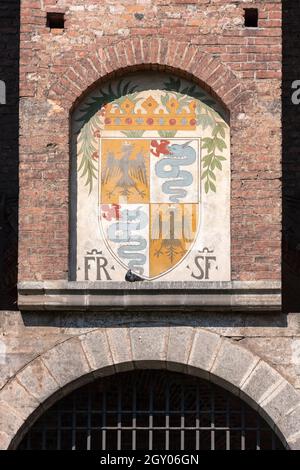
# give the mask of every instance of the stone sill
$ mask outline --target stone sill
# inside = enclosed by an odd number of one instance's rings
[[[281,310],[281,283],[277,281],[243,281],[221,282],[138,282],[133,283],[123,282],[84,282],[62,281],[51,281],[37,282],[25,281],[18,284],[18,305],[21,310],[80,310],[78,311],[139,308],[170,309],[174,308],[183,310],[245,311],[264,312]]]

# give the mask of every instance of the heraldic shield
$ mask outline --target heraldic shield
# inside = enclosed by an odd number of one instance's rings
[[[100,224],[102,236],[108,249],[114,258],[126,269],[148,280],[157,278],[169,272],[179,265],[191,249],[197,237],[200,218],[200,139],[196,137],[181,137],[160,138],[155,135],[148,137],[100,137],[99,180],[100,184],[99,199]]]
[[[76,280],[132,281],[140,279],[173,282],[226,281],[231,279],[230,255],[230,149],[229,114],[202,89],[188,81],[157,72],[146,74],[138,72],[123,79],[117,79],[92,92],[74,116],[74,140],[72,146],[77,176],[76,234]]]

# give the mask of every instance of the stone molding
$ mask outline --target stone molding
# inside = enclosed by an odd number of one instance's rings
[[[158,368],[171,370],[198,376],[216,383],[239,396],[251,406],[265,419],[288,449],[300,449],[300,394],[282,375],[258,356],[239,344],[208,330],[196,327],[159,324],[153,324],[146,328],[140,325],[118,327],[99,328],[65,340],[37,357],[20,370],[0,391],[0,449],[14,449],[32,424],[47,408],[64,395],[95,378],[133,369]]]
[[[138,308],[154,307],[158,309],[170,308],[206,310],[251,311],[277,311],[281,309],[281,284],[276,281],[244,281],[195,283],[197,282],[163,282],[154,284],[148,281],[131,283],[127,282],[92,282],[54,281],[32,282],[23,281],[18,284],[18,305],[21,310],[78,310],[85,311],[90,310]]]

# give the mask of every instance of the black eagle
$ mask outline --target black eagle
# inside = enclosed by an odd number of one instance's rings
[[[139,151],[134,159],[130,159],[134,146],[130,144],[124,144],[122,148],[122,154],[121,159],[117,159],[112,151],[108,151],[106,163],[102,173],[102,184],[106,184],[111,178],[120,177],[113,190],[108,193],[109,197],[111,196],[116,188],[121,188],[121,195],[128,196],[131,194],[132,189],[135,189],[142,198],[145,197],[145,192],[140,190],[137,185],[137,181],[148,187],[147,176],[147,172],[143,154]]]

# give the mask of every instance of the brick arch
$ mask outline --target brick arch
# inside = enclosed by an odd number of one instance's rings
[[[64,109],[72,110],[77,102],[84,96],[102,79],[108,80],[127,72],[147,69],[167,71],[192,79],[221,101],[230,111],[235,110],[250,95],[242,86],[236,75],[215,56],[202,51],[199,47],[186,42],[155,38],[142,40],[143,39],[131,38],[99,50],[94,54],[83,58],[67,68],[58,81],[51,86],[48,92],[48,98],[55,100]]]
[[[147,327],[137,325],[133,326],[114,327],[97,329],[65,340],[37,357],[18,372],[0,391],[0,449],[16,448],[23,436],[33,423],[43,412],[63,395],[90,381],[94,378],[134,369],[149,368],[163,368],[202,377],[219,385],[238,395],[260,413],[289,449],[300,449],[300,394],[286,379],[267,363],[247,349],[230,340],[210,331],[192,327],[182,326],[154,325]]]

